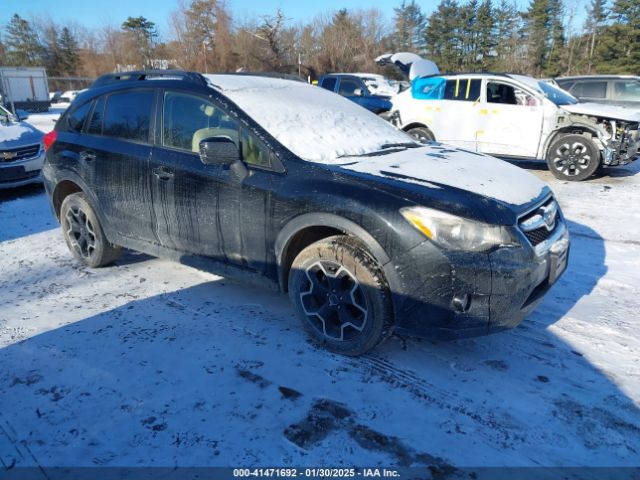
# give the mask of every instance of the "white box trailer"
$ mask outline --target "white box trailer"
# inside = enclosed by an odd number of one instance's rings
[[[36,112],[47,111],[50,105],[47,74],[45,68],[41,67],[0,67],[0,95],[2,95],[2,102],[5,106],[13,111],[20,109]]]

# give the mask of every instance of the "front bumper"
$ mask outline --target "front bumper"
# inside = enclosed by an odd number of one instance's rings
[[[484,335],[515,327],[538,305],[546,293],[564,271],[567,264],[569,248],[569,237],[565,222],[561,220],[551,236],[544,242],[534,248],[523,242],[523,246],[499,248],[489,253],[443,252],[427,240],[385,266],[385,270],[393,270],[399,285],[391,285],[397,331],[411,335],[446,340]]]
[[[41,171],[45,155],[41,148],[38,155],[33,157],[12,162],[0,162],[0,189],[4,189],[13,188],[35,183],[42,183]]]

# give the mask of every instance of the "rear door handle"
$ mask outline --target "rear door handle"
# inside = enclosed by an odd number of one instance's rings
[[[162,166],[160,167],[156,167],[152,169],[152,172],[154,176],[161,180],[169,180],[173,178],[174,177],[174,173],[166,167]]]
[[[83,151],[79,153],[80,160],[81,160],[85,162],[91,162],[95,160],[96,156],[93,152],[89,151]]]

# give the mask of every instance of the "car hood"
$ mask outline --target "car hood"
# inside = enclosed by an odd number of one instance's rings
[[[41,142],[44,134],[25,122],[14,122],[4,123],[0,122],[0,149],[9,149],[21,147],[27,145],[32,145]]]
[[[563,105],[561,108],[571,113],[608,118],[627,121],[640,122],[640,112],[636,109],[628,108],[620,106],[601,104],[589,102],[579,102],[572,105]]]
[[[478,196],[495,200],[504,205],[509,205],[513,211],[521,211],[532,202],[549,193],[550,189],[546,184],[530,173],[509,163],[487,155],[448,146],[437,143],[378,156],[358,157],[356,161],[339,165],[340,168],[421,186],[434,190],[452,190],[468,192]]]

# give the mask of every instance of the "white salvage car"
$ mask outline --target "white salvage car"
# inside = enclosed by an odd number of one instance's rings
[[[410,54],[401,53],[392,55],[384,55],[375,60],[380,64],[396,64],[411,78],[411,89],[394,96],[390,119],[396,126],[418,138],[437,141],[509,159],[532,159],[545,160],[554,176],[561,179],[579,181],[590,177],[600,166],[607,167],[626,164],[636,159],[640,145],[639,125],[640,114],[638,110],[592,103],[583,103],[554,85],[525,76],[510,74],[466,74],[440,75],[433,63]]]

